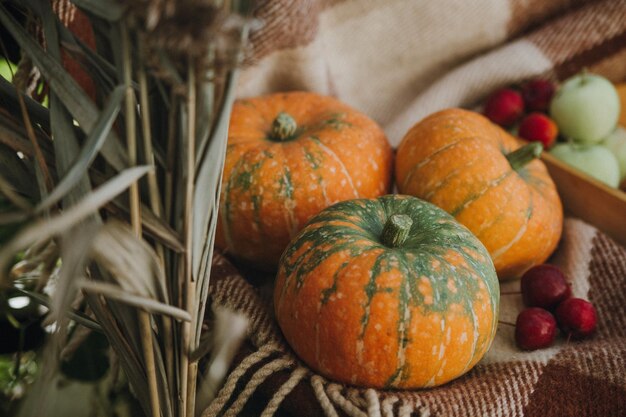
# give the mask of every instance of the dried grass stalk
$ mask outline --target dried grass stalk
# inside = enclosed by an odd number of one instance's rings
[[[237,69],[245,44],[251,6],[248,1],[170,0],[74,0],[95,28],[96,45],[88,45],[59,22],[48,0],[12,0],[33,17],[45,42],[15,20],[0,2],[0,23],[14,36],[27,59],[40,74],[50,93],[49,110],[23,95],[27,87],[24,79],[13,86],[0,79],[0,101],[20,105],[0,110],[0,157],[10,161],[21,155],[0,178],[0,193],[9,209],[0,213],[0,227],[7,227],[11,234],[0,250],[0,286],[16,286],[39,303],[52,307],[54,322],[60,326],[45,366],[54,371],[62,352],[72,352],[86,333],[83,329],[70,339],[64,329],[70,321],[105,333],[130,384],[146,415],[170,417],[195,416],[207,405],[224,376],[224,368],[244,333],[245,320],[228,312],[218,312],[210,335],[201,340],[210,271],[220,179],[226,147],[226,134]],[[90,95],[65,68],[62,53],[79,61],[95,86],[96,96]],[[209,370],[198,381],[198,352],[212,355]],[[18,184],[24,170],[38,175],[27,189]],[[69,0],[53,0],[54,10],[69,10]],[[14,266],[15,253],[27,250],[26,261]],[[40,291],[57,284],[51,299]],[[89,316],[76,309],[86,303],[91,312]],[[36,391],[40,395],[46,387],[43,380]],[[50,274],[57,264],[61,266],[57,275]],[[39,401],[37,409],[45,409],[45,401]]]

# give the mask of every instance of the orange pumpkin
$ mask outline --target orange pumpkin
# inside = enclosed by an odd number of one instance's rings
[[[496,331],[499,301],[499,285],[493,264],[486,249],[475,236],[448,214],[430,203],[410,196],[390,195],[374,199],[363,199],[340,202],[317,215],[288,246],[281,260],[274,293],[274,304],[277,320],[289,344],[310,367],[334,380],[361,386],[381,388],[418,388],[440,385],[469,371],[488,350]]]
[[[450,213],[476,235],[490,252],[500,279],[519,277],[532,266],[544,262],[554,250],[561,236],[563,216],[562,207],[556,188],[543,163],[535,158],[541,153],[541,144],[533,143],[519,150],[521,142],[479,114],[461,109],[447,109],[431,115],[414,126],[404,137],[397,151],[396,164],[396,180],[400,192],[422,198],[435,204]]]
[[[333,98],[305,92],[290,92],[237,101],[232,110],[222,188],[216,244],[236,257],[263,269],[274,269],[285,246],[313,215],[336,202],[352,198],[380,196],[388,192],[391,182],[393,152],[382,130],[371,119]]]

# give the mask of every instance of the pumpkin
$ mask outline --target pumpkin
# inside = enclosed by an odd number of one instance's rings
[[[216,243],[236,258],[262,269],[274,270],[282,252],[288,243],[312,216],[336,202],[352,198],[371,198],[386,194],[391,184],[393,153],[384,133],[374,121],[333,98],[305,92],[289,92],[236,101],[232,110],[224,171]]]
[[[490,252],[499,277],[503,280],[518,277],[531,267],[544,262],[556,248],[562,232],[563,210],[556,188],[543,163],[536,158],[541,152],[541,145],[533,142],[521,148],[521,142],[479,114],[461,109],[449,109],[433,114],[415,125],[404,137],[397,151],[396,166],[396,180],[400,192],[422,198],[446,210],[475,234]]]
[[[274,306],[277,320],[287,341],[303,361],[316,371],[339,382],[374,388],[416,388],[440,385],[469,371],[488,350],[496,331],[499,303],[499,286],[494,267],[484,245],[450,215],[432,204],[410,196],[391,195],[373,199],[359,199],[340,202],[316,215],[286,249],[281,259],[274,292]]]

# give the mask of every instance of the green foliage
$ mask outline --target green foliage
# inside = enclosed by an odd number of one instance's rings
[[[26,392],[28,387],[33,383],[37,375],[39,368],[36,359],[36,353],[32,351],[24,354],[16,360],[15,355],[0,355],[0,410],[2,415],[7,415],[16,408],[16,404],[11,403],[22,399]]]

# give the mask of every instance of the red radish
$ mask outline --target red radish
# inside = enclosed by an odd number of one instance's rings
[[[593,305],[588,301],[578,298],[571,298],[562,302],[556,309],[556,315],[560,328],[563,333],[576,339],[584,338],[591,335],[595,331],[597,322],[597,314]]]
[[[524,103],[521,94],[513,89],[506,88],[497,91],[490,96],[487,101],[484,112],[485,116],[495,123],[504,127],[509,127],[515,123],[524,112]]]
[[[533,307],[524,309],[518,316],[516,322],[515,337],[516,343],[519,348],[526,350],[534,350],[551,346],[556,336],[556,321],[553,315],[549,312],[541,308]]]
[[[542,143],[546,149],[549,149],[554,143],[558,134],[558,129],[556,124],[554,121],[544,114],[535,112],[530,114],[523,118],[520,124],[518,133],[520,137],[530,141],[538,141]]]
[[[523,300],[525,305],[531,307],[540,307],[549,310],[556,308],[558,304],[570,297],[571,297],[571,289],[564,274],[558,267],[547,264],[542,264],[531,268],[521,277],[521,291]]]
[[[527,110],[532,111],[547,111],[548,108],[555,91],[555,85],[551,81],[543,79],[536,79],[525,83],[522,87],[522,96]]]

